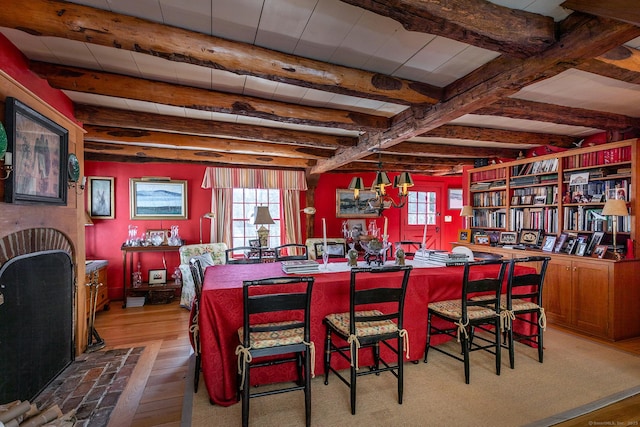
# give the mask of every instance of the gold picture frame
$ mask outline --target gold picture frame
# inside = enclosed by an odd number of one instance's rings
[[[458,241],[461,242],[465,242],[470,243],[471,241],[471,230],[469,229],[460,229],[458,232]]]
[[[188,219],[187,200],[187,180],[181,180],[159,179],[141,178],[130,178],[130,220],[138,219],[142,220],[149,219]]]
[[[359,201],[354,200],[354,190],[342,189],[336,189],[336,218],[371,218],[379,216],[377,209],[373,209],[369,206],[369,202],[376,199],[376,193],[373,191],[359,191]]]

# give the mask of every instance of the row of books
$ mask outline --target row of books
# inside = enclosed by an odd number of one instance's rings
[[[607,231],[612,229],[613,223],[612,218],[602,215],[602,208],[586,208],[582,206],[576,206],[574,207],[565,207],[563,214],[564,228],[568,230],[583,231]],[[627,216],[618,218],[618,232],[631,232],[631,218]]]
[[[529,187],[514,189],[511,201],[512,205],[549,204],[553,204],[557,203],[558,186],[542,186],[540,187]]]
[[[588,202],[602,202],[612,198],[628,201],[631,196],[631,183],[630,179],[613,179],[604,181],[595,181],[579,185],[570,185],[568,193],[571,203]],[[569,203],[566,199],[563,201]]]
[[[553,207],[545,207],[543,208],[533,208],[511,209],[509,215],[511,231],[525,229],[542,229],[547,230],[548,233],[557,233],[558,229],[558,209]]]
[[[569,156],[563,158],[563,168],[568,169],[602,165],[605,164],[611,164],[631,161],[631,146],[613,148],[597,151]]]
[[[507,196],[506,191],[497,191],[485,193],[475,193],[472,195],[473,199],[473,206],[478,207],[486,207],[503,206],[506,204]]]
[[[506,168],[497,168],[491,170],[475,172],[471,173],[471,180],[472,182],[502,179],[506,178]]]
[[[498,209],[493,211],[489,210],[474,210],[474,215],[472,218],[472,227],[493,228],[504,228],[506,225],[506,213],[505,209]]]
[[[558,158],[552,158],[550,159],[540,160],[525,164],[515,165],[511,167],[511,176],[519,176],[533,174],[547,173],[556,172],[558,168]]]

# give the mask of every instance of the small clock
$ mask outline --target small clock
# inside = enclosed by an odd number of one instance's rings
[[[79,178],[80,174],[80,167],[79,162],[77,157],[74,153],[70,153],[68,157],[68,177],[70,182],[77,182]]]

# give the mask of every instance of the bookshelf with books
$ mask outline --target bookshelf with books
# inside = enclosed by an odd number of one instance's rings
[[[640,228],[639,210],[640,204],[637,195],[640,153],[637,139],[603,144],[469,170],[469,185],[468,200],[476,212],[505,212],[505,223],[495,230],[514,235],[522,229],[537,229],[556,241],[571,241],[573,236],[585,242],[598,239],[599,244],[610,249],[602,259],[596,251],[569,251],[554,245],[553,251],[532,245],[519,249],[510,245],[496,246],[476,245],[467,241],[453,243],[468,247],[473,251],[491,252],[510,258],[544,254],[551,257],[545,280],[543,303],[549,322],[583,333],[611,340],[617,340],[640,336],[640,313],[635,306],[640,297],[640,285],[636,273],[640,267],[637,239]],[[608,198],[624,199],[630,215],[617,217],[617,248],[628,248],[622,260],[612,253],[612,218],[601,213]],[[501,206],[484,206],[480,202],[507,195]],[[484,227],[480,221],[471,226],[473,232],[480,232]],[[502,187],[490,187],[497,182],[504,182]],[[490,194],[502,190],[505,195]],[[476,195],[489,192],[490,196]]]

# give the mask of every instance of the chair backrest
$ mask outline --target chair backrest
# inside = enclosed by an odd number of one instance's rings
[[[194,284],[196,299],[199,301],[202,290],[203,283],[204,279],[204,272],[200,260],[196,259],[191,259],[189,266],[193,280]]]
[[[327,251],[330,258],[346,258],[346,248],[344,242],[331,241],[327,241]],[[324,243],[322,242],[315,242],[314,246],[315,256],[317,260],[322,258]]]
[[[484,306],[494,310],[499,316],[500,310],[500,296],[505,276],[506,268],[510,261],[494,260],[485,260],[481,261],[470,262],[464,264],[462,295],[462,322],[466,325],[468,318],[468,307],[473,306]],[[486,294],[485,298],[476,300],[471,299],[479,293]],[[494,265],[498,268],[493,270],[489,270],[484,267]]]
[[[180,262],[182,264],[187,265],[192,257],[204,254],[205,253],[210,253],[215,265],[224,264],[225,260],[225,251],[227,248],[227,244],[220,242],[215,243],[208,243],[198,244],[184,245],[179,248]]]
[[[394,250],[394,251],[397,250],[398,246],[404,250],[405,254],[405,256],[413,256],[420,249],[422,244],[421,242],[413,241],[408,241],[404,240],[396,243]]]
[[[232,248],[225,250],[225,259],[227,264],[245,264],[262,263],[262,249],[248,246],[243,246],[239,247]],[[235,257],[239,252],[243,256],[239,258]]]
[[[248,349],[251,343],[249,338],[251,332],[279,331],[304,327],[304,341],[310,343],[310,312],[311,296],[314,278],[309,276],[297,276],[295,277],[278,277],[247,281],[243,281],[243,302],[244,306],[243,323],[243,346]],[[277,324],[262,321],[252,322],[252,316],[259,316],[264,313],[278,313],[273,317],[277,319]]]
[[[368,322],[386,320],[395,320],[399,330],[403,328],[404,303],[409,277],[414,266],[409,265],[399,266],[390,266],[363,268],[352,268],[350,278],[350,318],[355,320],[350,322],[350,334],[355,335],[356,322]],[[355,316],[356,311],[362,311],[366,309],[370,314],[372,309],[377,309],[383,313],[364,316]]]
[[[308,255],[307,246],[302,244],[285,244],[275,248],[276,261],[297,260],[308,260]]]
[[[542,301],[542,292],[544,280],[548,264],[551,258],[547,256],[530,256],[532,257],[515,258],[510,261],[508,273],[507,298],[507,308],[511,310],[512,304],[512,299],[515,298],[523,299],[541,305]],[[537,273],[532,273],[517,275],[515,273],[516,265],[520,263],[541,263]]]

